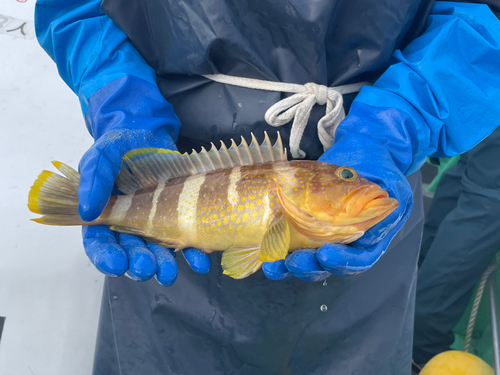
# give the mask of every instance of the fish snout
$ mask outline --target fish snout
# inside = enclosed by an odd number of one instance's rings
[[[378,212],[382,213],[396,208],[398,204],[397,200],[389,197],[388,192],[378,186],[364,186],[350,193],[344,202],[344,208],[346,212],[354,216],[356,216],[363,212],[367,212],[368,211],[373,212],[374,216],[378,216]]]

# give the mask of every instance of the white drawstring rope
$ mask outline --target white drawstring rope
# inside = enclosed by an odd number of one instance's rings
[[[371,83],[364,82],[333,87],[329,87],[311,82],[304,85],[269,81],[231,76],[220,74],[202,76],[216,82],[254,89],[293,93],[295,94],[278,102],[266,110],[265,119],[270,126],[277,127],[284,125],[293,119],[290,137],[290,151],[293,158],[304,158],[306,154],[300,147],[300,143],[312,109],[315,104],[326,105],[326,114],[318,121],[318,136],[325,150],[333,145],[336,129],[345,116],[343,105],[343,95],[358,92],[363,85],[371,85]]]

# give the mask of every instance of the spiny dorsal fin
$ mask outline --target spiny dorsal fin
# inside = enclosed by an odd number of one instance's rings
[[[191,154],[186,153],[182,154],[176,151],[153,148],[145,148],[133,150],[124,155],[122,168],[116,181],[117,186],[122,193],[130,194],[140,189],[158,185],[174,178],[187,176],[225,169],[230,169],[235,167],[260,164],[277,161],[287,161],[287,156],[278,131],[277,140],[273,146],[266,132],[264,141],[260,146],[252,132],[252,140],[249,146],[243,137],[239,146],[231,139],[232,144],[229,150],[222,141],[221,148],[217,149],[214,144],[208,152],[204,147],[198,154],[194,149]]]

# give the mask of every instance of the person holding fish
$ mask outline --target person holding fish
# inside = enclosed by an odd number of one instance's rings
[[[154,0],[132,3],[119,0],[38,0],[35,18],[38,41],[54,60],[63,79],[79,97],[89,132],[96,141],[81,159],[78,172],[59,162],[53,163],[65,177],[44,171],[30,190],[29,209],[44,216],[35,221],[51,225],[83,225],[84,250],[98,270],[111,277],[106,279],[93,374],[370,374],[393,375],[410,374],[416,268],[423,222],[419,168],[428,156],[451,156],[467,151],[498,127],[500,91],[500,24],[487,5],[409,0],[380,3],[369,1],[214,0],[210,2]],[[239,145],[225,146],[233,139],[242,139]]]

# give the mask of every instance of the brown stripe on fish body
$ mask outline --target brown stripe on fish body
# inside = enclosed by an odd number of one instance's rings
[[[152,219],[150,218],[154,225],[153,232],[153,236],[158,239],[168,243],[182,242],[178,225],[178,212],[179,198],[184,188],[184,184],[188,177],[180,177],[167,182],[158,196],[156,210]],[[175,239],[175,241],[170,240]]]
[[[264,167],[258,177],[264,181],[258,194],[258,202],[260,205],[260,198],[263,198],[263,202],[259,209],[259,213],[264,212],[263,221],[267,226],[277,218],[281,217],[282,211],[282,207],[277,194],[277,189],[281,188],[279,174],[275,166],[283,163],[277,162],[261,166]],[[287,164],[287,161],[283,164]]]
[[[300,205],[304,203],[306,197],[306,193],[309,183],[316,173],[316,171],[311,162],[307,161],[296,161],[288,163],[276,163],[274,167],[276,174],[275,179],[283,195],[298,205]]]
[[[324,163],[320,163],[309,161],[294,161],[290,163],[290,166],[296,170],[295,175],[297,182],[297,186],[294,186],[298,189],[305,189],[308,182],[319,172],[321,172],[324,167],[320,166],[323,164],[325,167],[329,168],[331,165]]]
[[[137,191],[131,196],[130,205],[125,215],[120,223],[114,224],[120,226],[124,226],[145,231],[153,203],[153,197],[156,187],[149,188],[143,189]],[[115,203],[115,208],[118,206]]]
[[[107,224],[112,212],[112,210],[118,198],[118,196],[114,195],[112,195],[105,208],[99,217],[100,220]]]
[[[264,194],[272,194],[276,186],[274,179],[276,174],[271,163],[261,165],[242,167],[241,173],[242,177],[237,190],[239,193],[242,204],[247,201],[253,202],[260,206],[262,203],[261,201]],[[247,206],[245,203],[245,208],[249,208]]]

